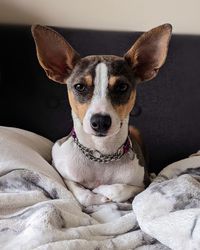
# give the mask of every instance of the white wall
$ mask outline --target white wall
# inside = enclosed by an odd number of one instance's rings
[[[27,24],[38,23],[48,25],[68,27],[90,28],[95,29],[122,30],[147,30],[166,22],[170,22],[173,26],[176,33],[185,33],[200,34],[200,0],[120,0],[0,0],[0,23],[20,23]]]

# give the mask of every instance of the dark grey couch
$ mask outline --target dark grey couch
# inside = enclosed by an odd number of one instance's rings
[[[140,129],[144,139],[150,159],[150,170],[157,172],[170,163],[183,158],[200,149],[200,36],[178,35],[173,35],[166,63],[161,70],[157,78],[147,83],[141,84],[138,88],[137,104],[134,110],[134,116],[132,116],[130,122]],[[40,67],[36,58],[35,49],[29,26],[12,26],[0,25],[0,125],[17,127],[35,132],[44,136],[54,141],[70,132],[72,125],[72,120],[70,114],[70,110],[66,96],[66,87],[50,81]],[[141,33],[135,32],[117,32],[86,30],[55,28],[63,35],[82,56],[93,54],[110,54],[123,55]]]

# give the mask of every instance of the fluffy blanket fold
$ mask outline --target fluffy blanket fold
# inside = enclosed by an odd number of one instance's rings
[[[0,249],[60,249],[90,250],[105,249],[170,249],[199,249],[200,243],[200,222],[199,218],[200,208],[200,176],[200,153],[189,158],[170,165],[161,172],[149,187],[134,199],[132,206],[127,203],[123,204],[109,203],[100,207],[88,207],[83,210],[71,193],[67,189],[60,176],[50,164],[52,143],[46,139],[29,132],[11,128],[0,127]]]
[[[133,202],[133,209],[141,229],[146,233],[161,242],[165,245],[172,249],[181,250],[185,249],[190,250],[200,249],[200,172],[200,151],[188,158],[174,163],[163,169],[150,186],[136,197]]]

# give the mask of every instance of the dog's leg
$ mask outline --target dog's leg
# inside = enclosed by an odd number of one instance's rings
[[[97,212],[101,209],[103,209],[109,207],[114,210],[124,211],[126,212],[130,212],[131,209],[132,211],[132,204],[128,202],[120,203],[112,202],[108,202],[110,203],[106,203],[99,206],[100,205],[95,205],[89,206],[85,208],[84,207],[84,212],[88,213],[89,214],[96,212]]]
[[[101,194],[98,194],[94,193],[88,189],[85,189],[84,187],[77,183],[72,181],[66,180],[65,179],[65,183],[66,183],[68,188],[73,194],[80,204],[86,207],[92,205],[97,205],[105,203],[109,201],[109,198],[106,197]]]
[[[134,197],[137,194],[144,190],[144,188],[143,187],[135,186],[124,184],[114,184],[110,185],[101,185],[93,190],[94,193],[103,195],[107,197],[112,201],[117,202],[123,202],[129,200],[129,199]]]

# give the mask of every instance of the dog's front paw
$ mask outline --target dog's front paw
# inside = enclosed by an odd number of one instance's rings
[[[107,197],[112,201],[117,202],[123,202],[128,200],[133,197],[144,189],[143,187],[133,186],[125,184],[114,184],[110,185],[101,185],[93,190],[93,192],[99,194],[103,195]]]
[[[97,212],[103,209],[109,209],[113,211],[115,210],[120,211],[126,213],[126,212],[130,212],[132,209],[132,204],[127,202],[122,203],[110,202],[108,203],[107,203],[99,205],[94,205],[86,207],[85,207],[83,211],[89,214]]]
[[[87,207],[93,205],[98,205],[106,203],[110,201],[109,198],[108,198],[101,194],[97,194],[90,191],[89,192],[85,192],[85,195],[83,197],[79,198],[79,202],[85,207]]]

